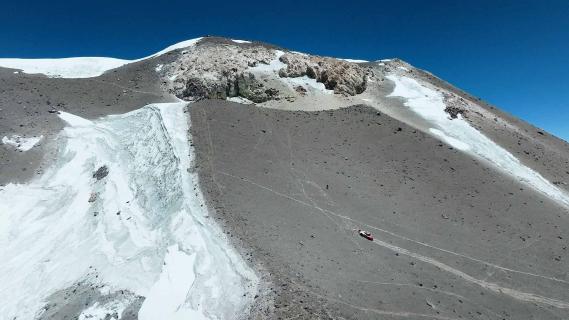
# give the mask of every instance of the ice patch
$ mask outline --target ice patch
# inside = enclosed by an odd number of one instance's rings
[[[12,146],[22,151],[27,151],[31,149],[32,148],[43,139],[43,135],[38,136],[40,137],[35,137],[25,138],[18,135],[13,135],[9,137],[5,136],[1,140],[3,144]]]
[[[188,142],[188,113],[184,112],[185,103],[150,105],[126,114],[109,116],[92,122],[67,113],[59,115],[71,126],[66,127],[59,138],[61,148],[55,164],[40,177],[27,184],[9,184],[0,191],[0,262],[0,316],[9,319],[33,319],[45,304],[45,299],[54,293],[86,279],[87,274],[97,274],[97,282],[114,291],[123,289],[148,299],[141,307],[151,315],[158,307],[167,314],[177,313],[203,315],[205,319],[233,319],[245,310],[256,292],[257,278],[227,241],[216,223],[206,218],[208,214],[198,183],[197,174],[190,170],[195,155]],[[108,167],[109,174],[100,181],[93,178],[93,172],[103,165]],[[89,313],[110,306],[93,307]],[[95,201],[89,202],[92,194],[96,194]],[[160,300],[164,294],[169,301]]]
[[[414,79],[404,76],[390,75],[386,77],[395,83],[395,87],[389,97],[401,97],[406,99],[405,105],[421,117],[429,122],[433,127],[429,129],[432,135],[446,143],[458,149],[475,155],[486,160],[500,170],[541,192],[569,209],[569,196],[562,190],[558,188],[538,173],[521,163],[516,157],[474,128],[459,115],[457,119],[453,119],[444,111],[446,107],[441,93],[422,85]]]

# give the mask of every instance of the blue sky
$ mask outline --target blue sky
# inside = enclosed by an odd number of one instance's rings
[[[148,55],[178,41],[210,34],[243,39],[260,40],[292,49],[316,54],[372,60],[384,58],[399,57],[418,67],[428,70],[451,83],[569,141],[569,1],[432,1],[213,1],[86,1],[4,1],[0,23],[0,57],[28,57],[107,56],[121,58],[136,58]]]

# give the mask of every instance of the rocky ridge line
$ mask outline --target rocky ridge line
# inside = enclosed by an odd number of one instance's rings
[[[269,65],[277,59],[279,51],[259,44],[237,44],[213,45],[205,42],[181,51],[179,57],[162,69],[163,86],[171,93],[183,100],[192,101],[207,99],[226,99],[232,97],[241,97],[256,103],[260,103],[272,100],[290,99],[307,93],[301,88],[295,87],[288,90],[273,85],[270,80],[279,81],[283,78],[293,78],[306,76],[324,84],[326,88],[344,96],[352,96],[365,91],[367,82],[366,77],[371,72],[369,67],[337,59],[307,55],[298,53],[286,52],[279,59],[286,67],[276,70],[275,77],[268,80],[257,77],[251,69],[258,66]]]

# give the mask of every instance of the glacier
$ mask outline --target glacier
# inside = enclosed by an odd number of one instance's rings
[[[0,319],[29,319],[40,316],[49,296],[77,283],[90,282],[103,294],[126,291],[145,298],[139,312],[139,319],[231,319],[246,311],[257,290],[258,279],[225,237],[219,227],[209,217],[196,173],[192,171],[193,151],[189,143],[189,105],[184,102],[149,105],[126,114],[109,116],[92,121],[64,112],[59,116],[68,124],[57,139],[60,146],[55,163],[41,176],[25,184],[9,184],[0,190],[0,270]],[[86,305],[79,319],[103,319],[107,313],[122,312],[132,300],[132,295],[124,295],[122,300]],[[92,173],[105,166],[108,173],[105,177],[97,177]]]

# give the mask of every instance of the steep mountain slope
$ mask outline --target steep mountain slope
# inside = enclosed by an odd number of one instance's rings
[[[569,315],[569,287],[566,232],[569,228],[569,144],[509,115],[400,60],[358,62],[308,55],[260,43],[209,37],[180,43],[141,60],[120,62],[118,69],[106,59],[90,61],[93,74],[62,61],[48,64],[0,59],[0,70],[0,136],[5,138],[0,146],[0,258],[6,262],[0,268],[0,319],[137,319],[237,319],[566,319]],[[357,236],[359,228],[373,233],[373,242]]]

